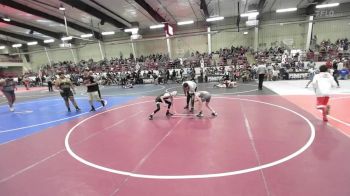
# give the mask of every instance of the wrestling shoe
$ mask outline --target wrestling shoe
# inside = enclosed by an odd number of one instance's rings
[[[202,112],[199,113],[195,116],[199,117],[203,117],[204,116]]]
[[[166,116],[172,116],[173,114],[169,112],[166,112]]]

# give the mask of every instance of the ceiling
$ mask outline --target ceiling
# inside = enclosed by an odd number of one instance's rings
[[[218,16],[231,17],[239,15],[238,8],[239,2],[241,13],[246,12],[253,9],[257,9],[261,12],[274,12],[276,9],[294,7],[303,8],[309,7],[315,1],[327,3],[337,2],[341,3],[350,2],[350,0],[0,0],[0,17],[8,17],[13,21],[26,26],[9,23],[0,20],[0,40],[7,40],[13,42],[21,42],[36,39],[44,40],[52,37],[57,39],[67,33],[74,36],[78,37],[83,34],[94,32],[97,39],[100,32],[109,31],[121,32],[126,28],[137,26],[145,29],[164,21],[174,24],[178,22],[191,20],[198,21],[205,21],[206,17]],[[3,35],[3,31],[28,37],[28,40],[21,40],[8,35]],[[66,17],[68,24],[68,29],[65,28],[64,17]],[[203,12],[203,1],[208,12]],[[65,11],[59,10],[60,5],[64,7]]]

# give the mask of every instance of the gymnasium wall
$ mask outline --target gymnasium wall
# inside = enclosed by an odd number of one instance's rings
[[[338,39],[346,38],[350,39],[350,19],[342,19],[344,20],[325,21],[314,23],[313,34],[317,36],[317,43],[319,43],[323,41],[324,40],[328,40],[329,38],[331,42],[335,42]]]
[[[268,48],[272,46],[279,46],[281,42],[287,45],[290,46],[291,50],[292,48],[299,49],[304,49],[305,47],[307,31],[307,25],[306,23],[296,24],[281,24],[283,23],[275,25],[267,26],[263,26],[259,28],[259,48]]]
[[[308,16],[298,13],[287,15],[283,15],[274,13],[264,14],[259,26],[258,43],[260,48],[267,48],[278,45],[285,44],[291,49],[304,49],[306,44],[306,38],[308,27]],[[254,41],[254,27],[243,28],[246,19],[241,19],[241,32],[238,32],[234,20],[224,20],[229,21],[224,24],[218,23],[212,24],[211,31],[218,31],[212,35],[212,51],[216,51],[222,48],[229,48],[232,46],[246,46],[253,47]],[[329,39],[333,42],[340,38],[350,38],[349,34],[350,30],[350,13],[346,7],[334,11],[334,15],[329,17],[329,9],[325,16],[322,15],[315,17],[313,32],[318,38],[318,43],[325,39]],[[173,58],[180,57],[187,57],[194,51],[207,52],[208,48],[208,40],[205,28],[197,25],[176,31],[176,35],[182,35],[170,39],[172,55]],[[154,39],[163,36],[161,31],[150,31],[145,34],[144,40],[135,41],[134,45],[136,56],[158,53],[167,53],[167,45],[165,39]],[[128,57],[133,51],[130,42],[127,37],[122,37],[118,41],[101,43],[104,56],[109,59],[112,57]],[[78,61],[83,59],[86,60],[92,58],[96,60],[101,60],[101,56],[98,43],[88,44],[82,47],[78,45],[73,51]],[[73,62],[73,57],[69,48],[64,50],[49,51],[49,56],[53,62],[68,60]],[[41,47],[42,52],[31,54],[30,57],[33,70],[37,69],[43,64],[47,64],[48,62],[45,52]],[[244,31],[248,31],[248,35],[243,34]]]
[[[147,55],[159,53],[167,53],[167,47],[166,40],[152,40],[148,41],[138,41],[134,44],[136,55],[139,56],[143,54],[143,55]],[[128,44],[131,49],[130,53],[129,52],[128,57],[132,52],[131,44],[130,43]]]
[[[105,54],[106,58],[109,59],[112,57],[116,57],[120,58],[120,56],[127,57],[129,57],[130,53],[132,53],[132,48],[130,43],[123,43],[121,44],[104,44]],[[95,48],[95,51],[98,50],[98,48]]]
[[[171,46],[172,56],[173,58],[180,57],[189,57],[192,52],[200,51],[201,53],[208,52],[208,41],[206,33],[205,35],[188,36],[171,39]]]
[[[83,46],[76,49],[78,57],[77,57],[80,61],[80,59],[84,59],[87,60],[92,58],[93,59],[97,61],[102,59],[101,56],[101,52],[100,52],[98,43],[95,43],[91,44],[87,44]]]
[[[212,51],[216,51],[220,49],[221,48],[229,48],[232,46],[243,46],[248,47],[248,46],[252,47],[254,42],[254,29],[246,30],[242,30],[241,32],[237,32],[237,29],[227,29],[229,30],[224,30],[219,32],[219,33],[212,35]],[[246,31],[248,32],[247,36],[242,33],[244,32]]]

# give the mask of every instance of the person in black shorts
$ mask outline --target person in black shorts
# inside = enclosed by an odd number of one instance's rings
[[[165,92],[164,94],[157,96],[155,100],[157,109],[151,114],[149,116],[149,120],[152,120],[155,113],[157,113],[160,109],[160,104],[163,103],[164,103],[165,108],[167,105],[167,109],[166,116],[169,116],[174,115],[168,111],[170,110],[170,109],[173,104],[173,97],[176,96],[177,92],[177,91],[172,91],[174,92]]]
[[[2,87],[1,89],[8,102],[9,107],[11,112],[14,112],[14,103],[16,99],[15,92],[13,92],[17,89],[16,86],[16,82],[12,79],[14,78],[10,77],[5,79],[4,79],[0,81],[0,86]]]
[[[77,104],[74,98],[73,93],[73,91],[75,95],[75,91],[73,87],[72,83],[70,79],[66,78],[63,72],[60,72],[58,73],[59,77],[56,81],[55,86],[57,90],[59,90],[60,93],[65,102],[68,112],[71,112],[69,101],[69,99],[76,109],[76,111],[80,111],[80,109]]]
[[[182,83],[183,89],[183,91],[186,97],[187,97],[186,102],[186,107],[185,105],[184,109],[189,109],[189,103],[191,100],[191,107],[190,112],[194,112],[194,94],[197,90],[197,84],[195,82],[191,81],[186,81]]]
[[[87,93],[89,97],[89,103],[91,107],[90,113],[91,112],[95,111],[95,106],[94,108],[93,101],[95,100],[100,102],[103,107],[105,106],[105,101],[100,98],[99,92],[99,88],[97,82],[95,82],[94,77],[90,74],[88,69],[85,69],[84,71],[83,82],[87,88]]]

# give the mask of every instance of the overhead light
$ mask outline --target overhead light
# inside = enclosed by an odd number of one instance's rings
[[[162,28],[166,25],[162,24],[158,24],[160,25],[156,25],[150,26],[150,29],[153,29]]]
[[[6,17],[4,17],[3,20],[7,22],[10,22],[12,20],[10,18]]]
[[[190,21],[188,21],[178,22],[177,25],[185,25],[192,24],[195,22],[192,20]]]
[[[44,40],[44,43],[52,43],[56,40],[52,39],[47,39],[49,40]]]
[[[247,32],[242,33],[245,35],[246,35],[249,33]]]
[[[93,34],[84,34],[79,36],[82,38],[88,38],[93,36]]]
[[[114,31],[110,31],[108,32],[103,32],[100,34],[105,35],[114,35],[116,33]]]
[[[129,29],[125,29],[124,32],[126,32],[137,33],[139,29],[140,28],[131,28]]]
[[[61,40],[63,41],[67,41],[72,39],[74,37],[70,36],[66,36],[68,37],[62,37]]]
[[[29,42],[26,44],[32,46],[33,45],[37,45],[39,43],[36,41],[32,41],[34,42]]]
[[[339,6],[339,3],[332,3],[330,4],[326,4],[316,5],[316,8],[320,9],[321,8],[334,7]]]
[[[0,49],[5,49],[5,46],[0,46]]]
[[[64,11],[65,11],[65,9],[62,3],[59,8],[59,10]]]
[[[297,11],[297,8],[286,8],[284,9],[277,9],[276,11],[277,13],[290,12]]]
[[[17,48],[21,47],[23,45],[21,44],[13,44],[12,47]]]
[[[211,18],[207,18],[206,21],[209,22],[222,20],[225,18],[223,17],[213,17]]]
[[[241,17],[255,17],[260,14],[258,13],[260,12],[247,12],[249,13],[245,13],[241,14]]]

